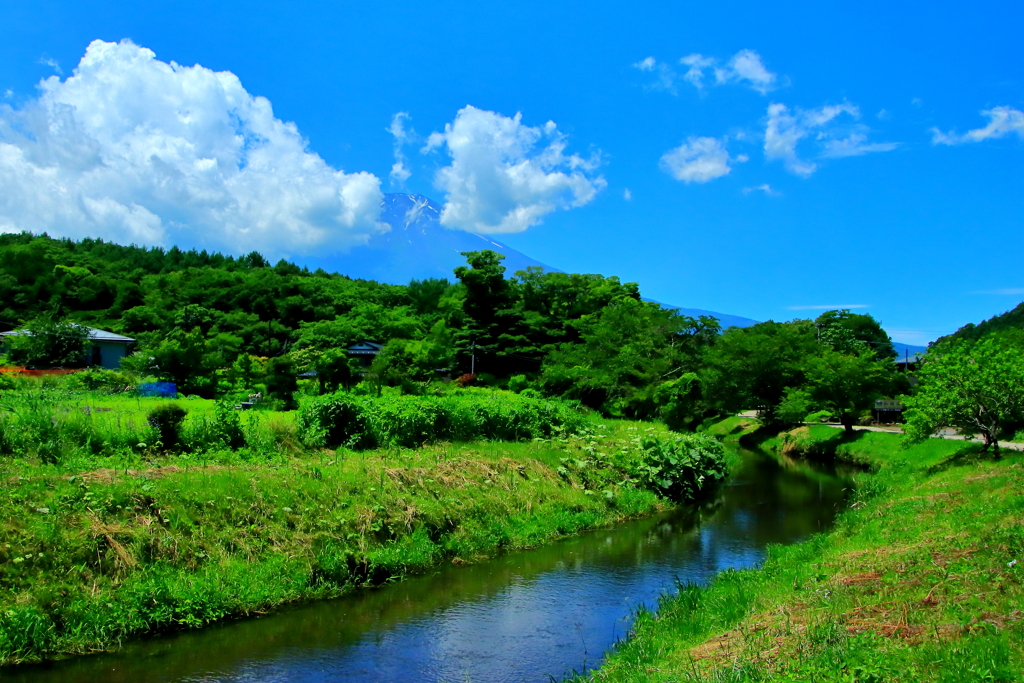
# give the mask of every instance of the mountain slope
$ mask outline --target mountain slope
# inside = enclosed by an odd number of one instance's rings
[[[422,195],[386,194],[382,203],[381,221],[389,225],[391,230],[374,235],[365,246],[354,247],[349,253],[320,257],[295,259],[297,263],[313,269],[319,267],[329,272],[337,272],[354,278],[369,279],[391,284],[406,284],[413,279],[441,278],[454,279],[453,270],[466,262],[461,252],[489,249],[505,255],[505,265],[509,274],[534,266],[555,270],[488,236],[444,228],[440,223],[441,206]]]
[[[1024,329],[1024,302],[1010,310],[977,324],[969,323],[958,329],[954,334],[939,338],[937,342],[948,340],[952,338],[977,340],[989,334],[1007,329]]]
[[[441,206],[424,196],[394,193],[385,195],[382,204],[381,221],[389,225],[391,230],[373,236],[365,246],[354,247],[349,253],[296,259],[296,263],[311,269],[322,268],[326,271],[340,273],[354,278],[369,279],[391,284],[406,284],[413,279],[442,278],[453,279],[453,269],[466,263],[461,252],[489,249],[505,255],[504,264],[509,275],[533,265],[552,272],[560,270],[535,260],[513,248],[488,236],[444,228],[440,222]],[[664,304],[668,308],[675,308],[687,316],[709,315],[718,318],[724,329],[733,326],[744,327],[757,323],[749,318],[700,309],[678,307]]]

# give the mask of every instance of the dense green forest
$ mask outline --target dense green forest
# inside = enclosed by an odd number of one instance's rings
[[[136,353],[124,362],[127,371],[177,382],[182,391],[210,397],[260,388],[285,401],[295,389],[295,375],[315,370],[321,393],[362,383],[363,388],[400,387],[403,393],[422,393],[437,376],[476,375],[463,381],[577,400],[608,415],[644,419],[659,417],[675,428],[692,426],[708,416],[756,407],[769,417],[798,420],[815,411],[827,411],[849,425],[862,418],[876,396],[896,395],[907,387],[903,377],[894,370],[892,342],[872,316],[832,310],[814,320],[774,321],[723,331],[712,317],[691,318],[642,299],[637,285],[614,277],[529,270],[509,275],[494,251],[466,252],[467,264],[455,270],[453,280],[432,279],[396,286],[304,269],[283,260],[273,265],[256,252],[238,258],[204,252],[121,246],[94,239],[76,241],[24,234],[0,235],[0,320],[7,328],[36,328],[62,320],[118,332],[137,339]],[[359,367],[344,349],[364,339],[385,345],[368,372]]]
[[[952,339],[963,339],[978,340],[993,333],[997,333],[1007,330],[1019,330],[1024,329],[1024,302],[1010,310],[977,324],[969,323],[958,329],[955,333],[939,339],[936,343],[940,343]]]

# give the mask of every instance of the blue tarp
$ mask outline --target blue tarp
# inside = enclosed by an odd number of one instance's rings
[[[171,382],[151,382],[138,385],[137,391],[140,396],[149,397],[176,398],[177,394],[176,384]]]

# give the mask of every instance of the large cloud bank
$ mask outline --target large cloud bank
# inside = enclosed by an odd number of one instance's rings
[[[466,105],[444,131],[430,134],[423,152],[446,149],[452,163],[437,171],[434,184],[447,194],[440,222],[447,227],[485,234],[521,232],[541,221],[545,215],[557,210],[582,206],[590,202],[607,183],[595,171],[600,162],[599,154],[587,159],[574,154],[567,155],[565,138],[551,121],[540,127],[531,127],[522,123],[520,113],[512,118]]]
[[[21,109],[0,108],[0,231],[32,231],[67,237],[100,236],[114,241],[156,245],[180,244],[236,252],[258,249],[274,256],[343,249],[365,241],[376,229],[382,195],[378,178],[368,173],[343,173],[310,151],[295,125],[275,118],[269,100],[248,94],[235,74],[159,61],[151,51],[127,41],[115,44],[94,40],[72,76],[63,81],[55,76],[40,83],[40,97]]]

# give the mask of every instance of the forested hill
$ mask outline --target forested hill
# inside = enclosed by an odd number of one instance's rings
[[[970,323],[962,327],[952,334],[938,339],[936,343],[951,339],[972,339],[976,340],[993,333],[1009,329],[1024,329],[1024,303],[1021,303],[1011,310],[977,324]]]
[[[77,322],[142,338],[173,328],[176,314],[189,304],[207,309],[209,331],[236,337],[230,342],[238,350],[270,356],[280,352],[294,330],[305,322],[335,317],[361,303],[391,308],[409,303],[409,288],[355,280],[321,271],[309,272],[283,260],[272,266],[257,252],[239,258],[203,252],[115,245],[98,239],[68,240],[22,234],[0,234],[0,323],[8,330],[41,315],[67,317]]]

